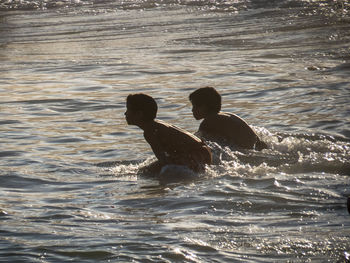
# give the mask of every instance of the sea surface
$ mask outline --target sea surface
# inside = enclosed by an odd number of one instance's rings
[[[350,262],[350,218],[346,204],[350,189],[350,4],[347,0],[322,1],[292,0],[158,0],[61,0],[0,0],[0,262],[306,262]],[[182,181],[175,178],[184,171],[178,167],[167,167],[168,176],[175,180],[160,180],[139,172],[139,168],[155,159],[139,128],[127,125],[124,117],[126,96],[131,93],[144,92],[154,97],[159,105],[158,118],[195,133],[200,123],[193,118],[188,95],[202,86],[213,86],[222,94],[223,110],[237,114],[246,120],[268,144],[269,149],[261,151],[240,151],[208,142],[213,149],[215,162],[202,173]]]

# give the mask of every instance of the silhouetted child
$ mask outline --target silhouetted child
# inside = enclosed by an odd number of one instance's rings
[[[156,117],[158,107],[154,99],[146,94],[131,94],[127,97],[125,117],[128,125],[136,125],[144,131],[144,137],[151,147],[158,160],[156,163],[151,164],[148,170],[152,172],[159,172],[162,167],[169,164],[182,165],[186,166],[195,171],[201,171],[204,167],[205,164],[211,164],[212,160],[210,148],[205,145],[199,138],[184,130],[177,127],[155,119]]]
[[[193,115],[196,120],[204,119],[200,125],[198,130],[199,136],[207,140],[216,142],[220,144],[235,146],[240,148],[261,150],[268,147],[265,143],[261,141],[253,129],[242,119],[236,115],[231,113],[220,112],[221,108],[221,96],[213,87],[203,87],[205,88],[200,88],[190,94],[189,98],[192,104],[192,109]]]

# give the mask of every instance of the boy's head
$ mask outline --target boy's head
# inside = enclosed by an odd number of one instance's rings
[[[192,109],[194,117],[197,119],[202,119],[200,118],[206,117],[204,115],[220,113],[219,112],[221,109],[221,95],[212,87],[204,87],[196,90],[189,95],[189,99],[193,105],[193,109]]]
[[[132,94],[128,95],[126,102],[127,111],[125,112],[126,119],[129,124],[133,124],[136,115],[138,119],[139,117],[143,121],[150,121],[155,119],[156,117],[158,107],[157,106],[156,102],[152,97],[145,94],[139,93],[137,94]]]

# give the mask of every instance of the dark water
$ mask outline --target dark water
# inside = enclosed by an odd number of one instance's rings
[[[349,195],[350,155],[350,40],[350,5],[348,1],[247,1],[49,1],[0,1],[0,262],[347,262],[350,256],[350,216],[347,211],[346,200]],[[139,129],[127,125],[124,119],[125,99],[129,93],[144,92],[156,97],[159,107],[159,118],[193,132],[197,130],[199,124],[192,116],[188,96],[194,89],[209,85],[216,87],[223,96],[223,109],[237,114],[247,120],[266,141],[270,148],[261,152],[241,152],[211,144],[217,163],[188,181],[161,182],[138,173],[138,168],[152,160],[152,154]],[[170,167],[167,172],[175,174],[183,172]]]

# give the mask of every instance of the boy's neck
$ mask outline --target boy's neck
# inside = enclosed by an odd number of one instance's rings
[[[220,112],[208,112],[210,113],[206,113],[204,117],[204,119],[210,118],[210,117],[218,115]]]
[[[137,124],[138,127],[145,131],[146,130],[147,130],[151,128],[152,128],[152,127],[155,122],[155,120],[150,120],[146,121],[143,121]]]

